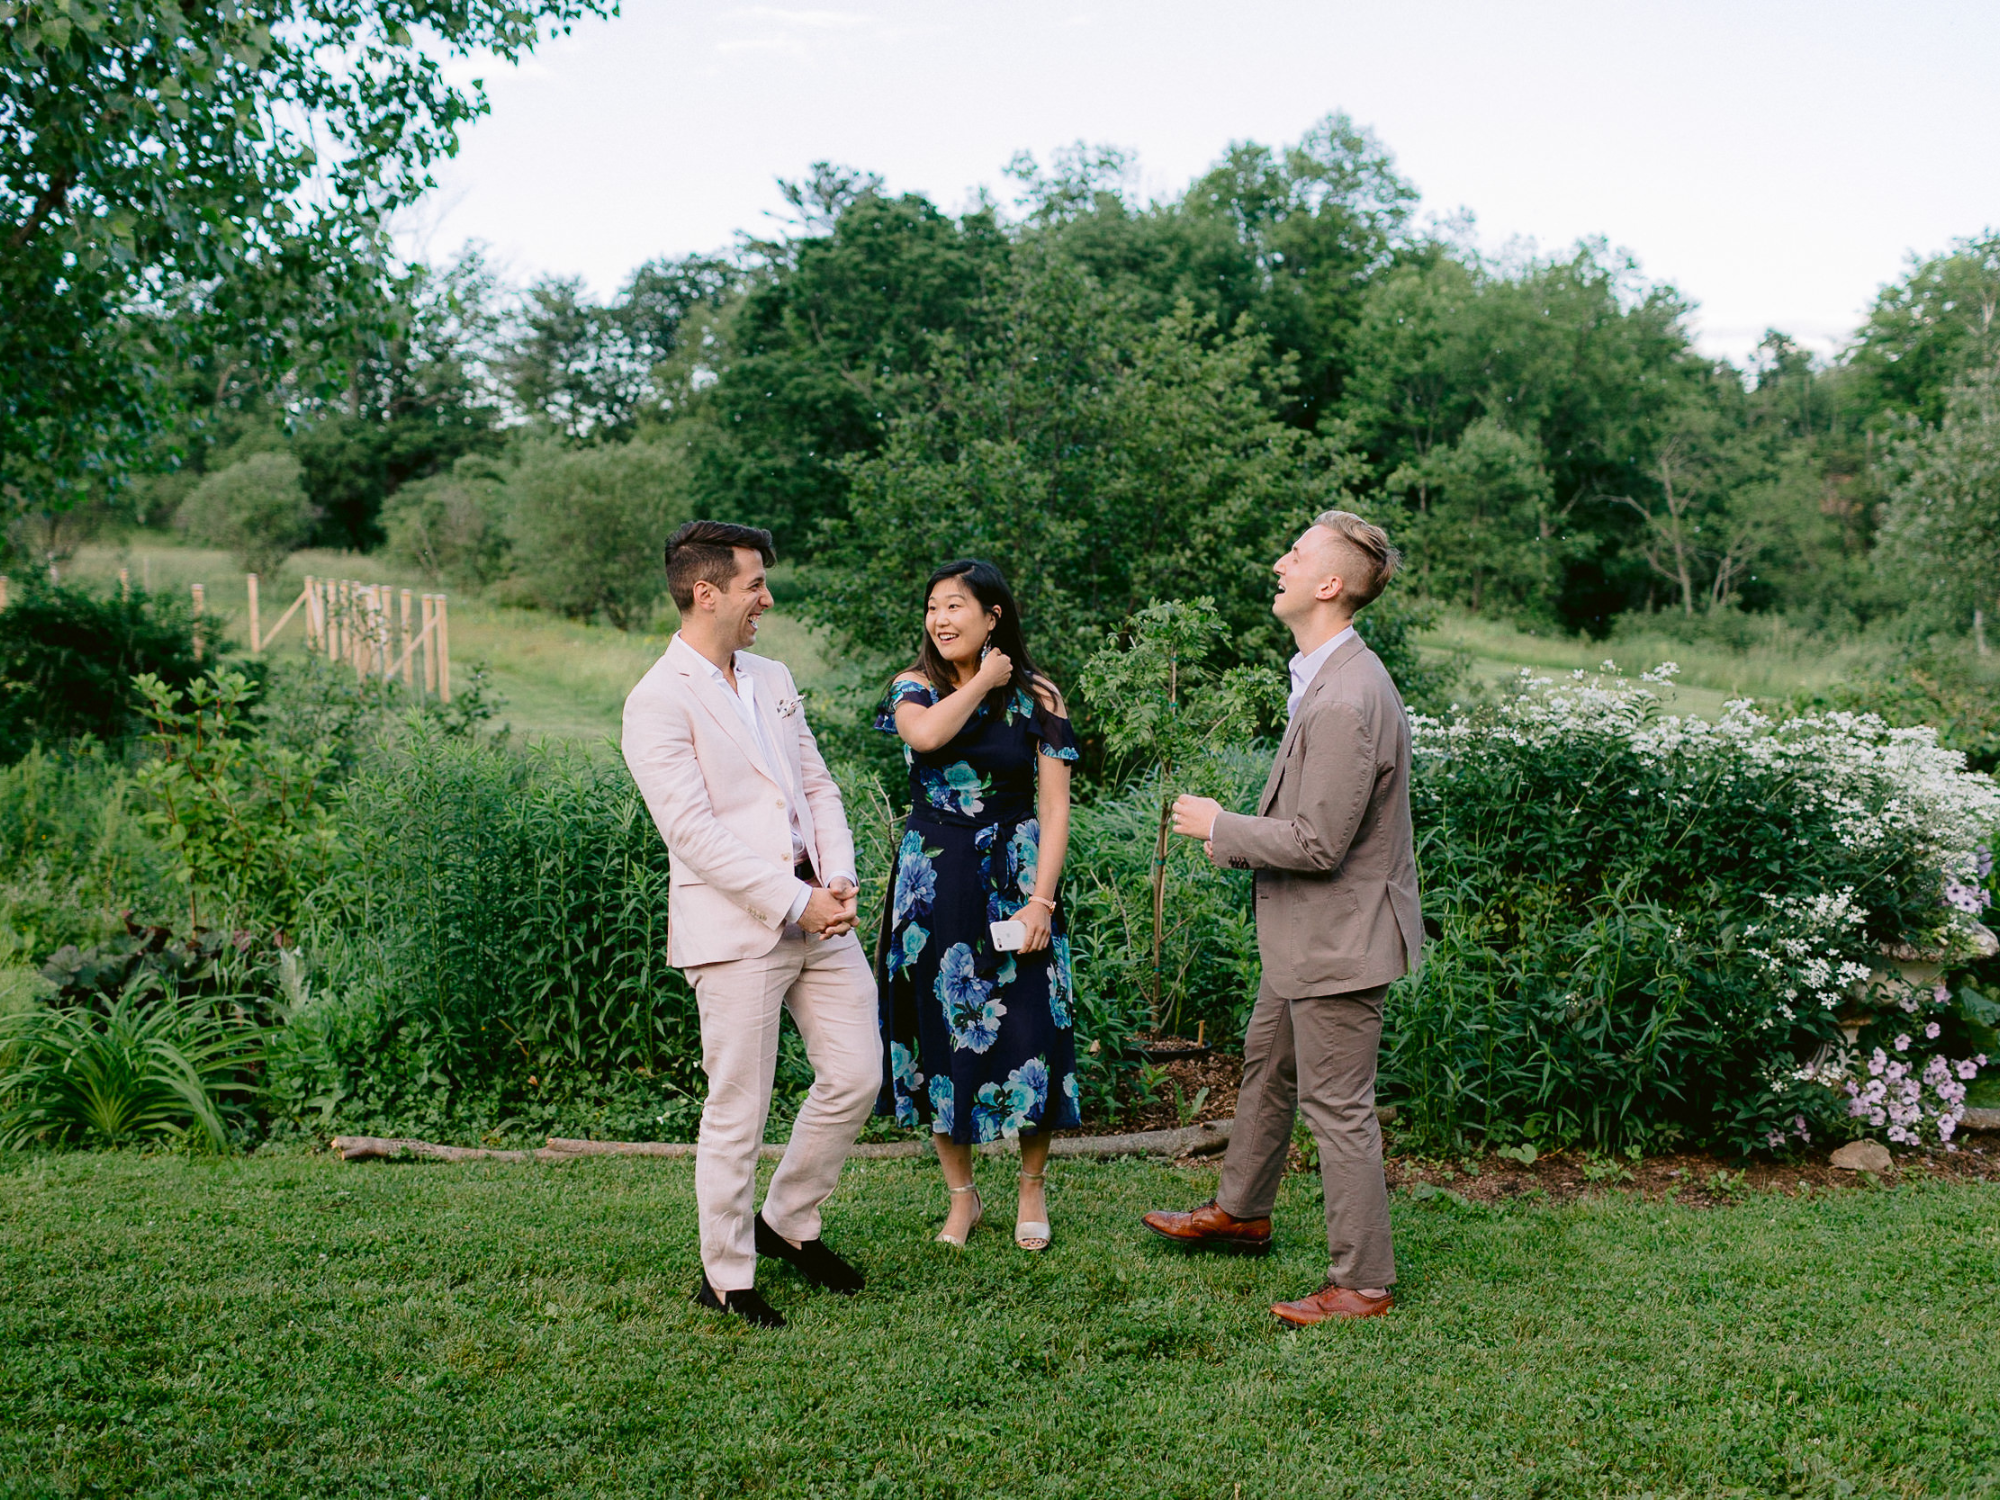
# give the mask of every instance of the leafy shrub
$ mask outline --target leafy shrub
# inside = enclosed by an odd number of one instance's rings
[[[1970,654],[1929,643],[1905,652],[1819,694],[1804,696],[1793,706],[1800,711],[1827,709],[1874,713],[1893,726],[1934,725],[1941,744],[1964,753],[1971,768],[1991,773],[2000,770],[2000,673],[1979,671]]]
[[[138,1140],[189,1141],[224,1150],[230,1139],[230,1118],[239,1112],[231,1097],[250,1093],[249,1072],[256,1062],[257,1032],[251,1023],[172,993],[154,976],[146,975],[125,986],[106,1012],[86,1006],[46,1006],[0,1018],[0,1147],[77,1142],[112,1145]]]
[[[571,750],[539,749],[523,754],[485,740],[451,738],[421,723],[367,764],[343,793],[338,821],[348,837],[316,947],[322,1014],[315,1022],[329,1039],[314,1076],[284,1084],[296,1098],[336,1096],[354,1101],[344,1119],[371,1111],[386,1119],[418,1110],[437,1118],[531,1117],[536,1106],[601,1099],[607,1090],[639,1091],[661,1108],[692,1093],[699,1077],[698,1027],[686,982],[667,961],[667,853],[624,767]]]
[[[130,685],[134,676],[148,672],[172,686],[183,687],[201,670],[194,653],[192,619],[182,604],[134,590],[129,598],[100,596],[75,586],[56,586],[30,579],[0,616],[0,763],[16,762],[35,745],[56,746],[87,735],[108,743],[122,740],[138,726]]]
[[[1427,908],[1445,932],[1420,972],[1393,990],[1385,1028],[1384,1078],[1420,1138],[1435,1143],[1524,1138],[1546,1144],[1657,1145],[1677,1140],[1764,1150],[1846,1123],[1845,1103],[1823,1085],[1837,1069],[1854,988],[1898,944],[1964,961],[1970,927],[1943,899],[1946,880],[1968,877],[2000,811],[2000,792],[1922,730],[1892,730],[1877,719],[1837,714],[1772,723],[1738,702],[1717,723],[1661,717],[1649,688],[1616,678],[1527,685],[1491,712],[1446,724],[1419,720],[1414,797]]]
[[[685,459],[670,445],[634,443],[577,450],[546,444],[529,447],[507,485],[507,532],[513,547],[515,585],[527,598],[552,611],[585,621],[600,616],[626,631],[646,624],[664,591],[663,548],[667,535],[690,516]]]
[[[152,754],[137,770],[134,783],[145,800],[144,822],[174,856],[177,876],[187,892],[189,927],[196,930],[214,925],[296,930],[304,905],[327,871],[334,836],[323,797],[331,756],[323,746],[294,747],[257,732],[248,717],[254,689],[243,673],[224,670],[196,679],[184,694],[149,674],[135,681],[153,727],[146,737]]]
[[[480,587],[502,576],[509,562],[506,528],[506,473],[494,460],[481,455],[467,455],[445,473],[406,483],[385,501],[382,513],[388,554],[414,566],[435,582]]]
[[[260,452],[206,476],[180,505],[175,523],[198,542],[230,552],[246,571],[274,577],[289,556],[307,543],[319,514],[306,495],[301,465],[288,453]]]
[[[1123,1055],[1135,1033],[1151,1025],[1154,844],[1161,796],[1157,778],[1146,775],[1122,790],[1076,806],[1064,883],[1069,908],[1079,1007],[1078,1032]],[[1258,988],[1259,972],[1251,880],[1216,869],[1192,840],[1175,838],[1168,843],[1160,989],[1174,999],[1179,1029],[1186,1034],[1205,1026],[1207,1038],[1227,1048],[1240,1037]],[[1197,783],[1233,810],[1252,811],[1270,766],[1270,746],[1233,746],[1207,756]]]
[[[37,960],[65,944],[91,945],[124,931],[123,913],[130,908],[150,919],[167,915],[180,904],[168,854],[143,827],[126,772],[97,747],[85,746],[60,754],[35,748],[11,766],[0,767],[0,948],[10,947]]]

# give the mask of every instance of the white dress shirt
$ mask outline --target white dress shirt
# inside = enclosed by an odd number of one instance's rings
[[[1288,720],[1294,715],[1307,689],[1331,655],[1345,642],[1357,634],[1351,625],[1308,654],[1295,654],[1290,660],[1289,667],[1291,687],[1287,706]]]
[[[784,793],[795,865],[808,855],[794,789],[785,778],[785,763],[767,734],[757,707],[754,677],[733,660],[735,686],[732,691],[728,676],[702,653],[695,651],[697,658],[729,696],[736,711],[753,738]],[[802,886],[787,914],[787,923],[796,922],[810,900],[810,887]]]

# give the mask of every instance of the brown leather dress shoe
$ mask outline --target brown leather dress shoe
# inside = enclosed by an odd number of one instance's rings
[[[1144,1215],[1142,1222],[1149,1230],[1170,1241],[1192,1247],[1214,1247],[1241,1254],[1265,1254],[1272,1245],[1272,1226],[1270,1218],[1238,1219],[1222,1210],[1212,1200],[1190,1212],[1153,1211]]]
[[[1330,1319],[1375,1317],[1388,1312],[1394,1305],[1393,1295],[1388,1293],[1378,1297],[1367,1296],[1358,1290],[1340,1287],[1330,1283],[1319,1291],[1303,1299],[1273,1304],[1270,1311],[1279,1319],[1294,1326],[1310,1326]]]

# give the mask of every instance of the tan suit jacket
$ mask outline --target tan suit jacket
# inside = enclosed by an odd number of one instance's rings
[[[839,793],[805,721],[800,695],[787,668],[780,662],[739,651],[735,670],[754,675],[756,707],[782,764],[771,766],[720,682],[711,675],[697,652],[677,635],[625,702],[622,743],[624,758],[670,851],[669,961],[679,967],[764,956],[778,944],[789,909],[803,886],[795,871],[786,793],[797,806],[806,847],[822,880],[855,875],[853,843]]]
[[[1210,843],[1212,860],[1220,867],[1255,870],[1257,931],[1265,981],[1281,998],[1298,999],[1358,991],[1389,983],[1419,963],[1422,932],[1409,796],[1411,737],[1405,706],[1380,659],[1357,637],[1333,652],[1307,689],[1289,725],[1254,817],[1224,812],[1217,817]]]

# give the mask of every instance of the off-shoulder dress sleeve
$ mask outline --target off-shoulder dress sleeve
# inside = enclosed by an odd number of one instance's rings
[[[1035,716],[1035,731],[1040,741],[1039,749],[1041,754],[1052,758],[1073,762],[1079,759],[1079,751],[1071,720],[1042,709]]]
[[[895,717],[898,707],[906,701],[928,707],[938,701],[935,694],[928,683],[907,679],[900,679],[893,683],[878,709],[873,726],[878,730],[892,735],[898,732]]]

